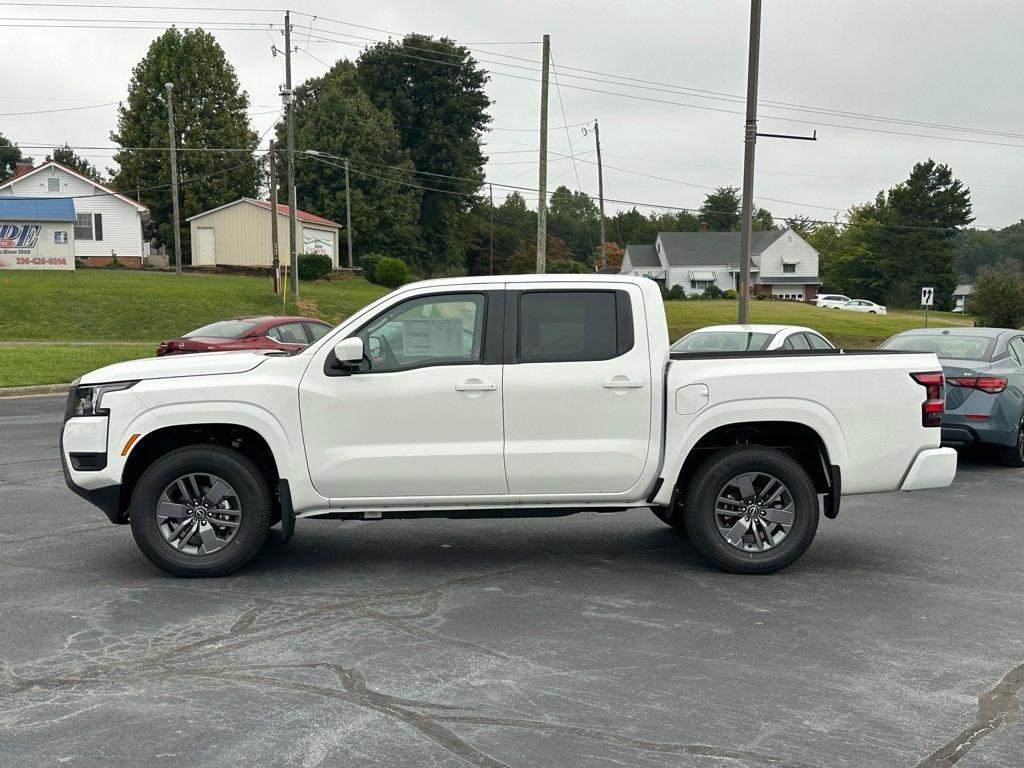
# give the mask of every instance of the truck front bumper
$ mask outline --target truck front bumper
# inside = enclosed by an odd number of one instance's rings
[[[65,430],[62,429],[59,447],[63,475],[67,486],[74,493],[102,510],[111,522],[122,525],[128,521],[121,509],[121,484],[100,485],[92,488],[81,485],[75,480],[70,463],[70,453],[65,447]],[[88,478],[94,481],[105,482],[102,470],[106,467],[105,454],[92,450],[86,453],[79,453],[75,456],[103,457],[103,462],[95,461],[97,467],[101,462],[103,466],[95,470],[77,470],[73,473],[81,478]],[[89,444],[90,450],[96,447]]]
[[[901,486],[901,491],[912,491],[936,488],[944,488],[949,486],[955,477],[957,465],[957,452],[951,448],[934,448],[921,451],[915,459],[907,473]]]

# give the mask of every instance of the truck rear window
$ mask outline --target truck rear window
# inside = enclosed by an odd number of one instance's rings
[[[520,298],[519,315],[519,341],[518,360],[523,363],[607,360],[622,354],[633,346],[632,319],[628,295],[623,291],[575,291],[536,291],[524,293]]]

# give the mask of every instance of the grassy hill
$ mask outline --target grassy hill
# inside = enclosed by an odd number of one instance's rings
[[[361,307],[385,294],[388,290],[359,279],[303,283],[298,307],[289,296],[286,307],[270,291],[270,279],[244,276],[188,274],[179,277],[172,274],[121,270],[81,270],[73,272],[0,272],[0,387],[65,382],[102,365],[152,354],[155,343],[224,317],[253,314],[305,314],[338,323]],[[751,322],[798,324],[815,328],[841,346],[872,347],[897,332],[923,324],[922,312],[894,311],[883,317],[781,302],[753,301],[750,306]],[[736,322],[736,301],[676,301],[665,303],[669,329],[673,340],[696,328],[712,324]],[[930,313],[932,325],[969,325],[971,320],[950,313]]]

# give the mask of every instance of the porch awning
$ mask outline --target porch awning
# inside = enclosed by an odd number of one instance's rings
[[[695,281],[715,281],[716,277],[714,271],[689,271],[689,279]]]

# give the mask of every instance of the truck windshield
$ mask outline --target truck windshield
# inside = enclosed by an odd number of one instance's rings
[[[995,339],[990,337],[969,335],[954,335],[910,334],[895,337],[883,344],[881,348],[885,349],[907,351],[932,352],[939,358],[984,361],[989,361]]]
[[[757,351],[766,349],[774,334],[758,332],[730,331],[698,331],[690,334],[675,343],[671,348],[671,352],[718,352],[741,351]]]

